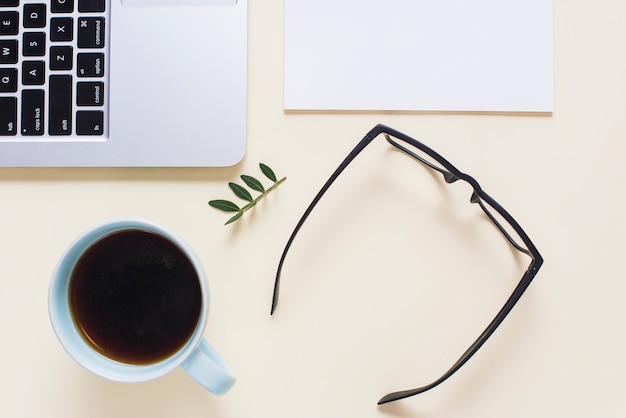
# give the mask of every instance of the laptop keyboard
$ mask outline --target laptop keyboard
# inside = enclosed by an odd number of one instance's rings
[[[108,38],[109,0],[0,0],[0,140],[48,140],[92,137],[98,138],[108,135]]]

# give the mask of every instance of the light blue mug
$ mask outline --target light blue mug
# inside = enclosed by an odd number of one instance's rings
[[[186,242],[167,228],[143,219],[127,218],[108,221],[86,231],[71,243],[62,256],[53,273],[49,290],[49,314],[53,328],[61,344],[73,359],[86,369],[106,379],[121,382],[141,382],[156,379],[180,367],[204,388],[212,393],[220,395],[226,393],[235,383],[234,373],[217,352],[203,337],[209,310],[209,292],[204,270],[198,258]],[[198,278],[201,291],[201,301],[200,315],[192,335],[178,351],[164,359],[155,363],[142,365],[128,364],[111,359],[97,351],[82,335],[74,321],[69,301],[70,281],[74,267],[85,251],[101,238],[123,230],[141,230],[157,234],[165,238],[179,248],[192,264]]]

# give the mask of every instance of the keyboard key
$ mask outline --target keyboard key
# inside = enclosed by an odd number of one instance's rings
[[[18,84],[18,70],[14,68],[0,68],[0,92],[4,93],[9,92],[17,92]]]
[[[73,47],[69,46],[50,46],[50,70],[56,71],[59,70],[71,70],[73,67]]]
[[[50,18],[50,40],[53,42],[67,42],[73,40],[73,18],[69,17],[63,17],[59,18]]]
[[[0,136],[13,136],[17,134],[17,97],[0,97]]]
[[[4,11],[0,13],[0,35],[14,35],[18,34],[19,30],[19,13],[15,11]]]
[[[0,40],[0,64],[14,64],[18,62],[18,40]]]
[[[64,136],[87,135],[104,135],[104,127],[108,119],[108,110],[105,105],[108,83],[105,67],[108,50],[107,42],[108,9],[107,0],[0,0],[0,135],[5,136],[19,135],[40,137],[44,135]]]
[[[22,84],[27,85],[43,85],[45,82],[45,61],[22,61]]]
[[[78,19],[77,40],[79,48],[104,48],[105,44],[105,19],[102,17],[82,17]]]
[[[46,4],[25,4],[23,10],[23,20],[22,25],[26,28],[41,28],[46,26]]]
[[[103,135],[103,127],[104,113],[101,111],[78,111],[76,114],[76,135]]]
[[[77,94],[76,94],[78,106],[102,106],[104,99],[104,83],[100,82],[78,82],[77,85]]]
[[[23,38],[22,53],[25,56],[44,56],[46,51],[46,34],[43,32],[27,32],[23,34]]]
[[[74,0],[51,0],[51,12],[54,13],[70,13],[74,11]]]
[[[39,90],[23,90],[22,92],[21,127],[23,135],[44,135],[44,90],[37,89]]]
[[[93,12],[105,12],[105,0],[78,0],[78,11],[82,13]]]
[[[104,53],[78,53],[77,56],[77,77],[104,77]]]
[[[48,131],[50,135],[70,135],[72,131],[72,76],[68,75],[51,75],[49,78],[49,126]]]

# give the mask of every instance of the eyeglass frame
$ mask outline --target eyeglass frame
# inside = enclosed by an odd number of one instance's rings
[[[286,256],[298,232],[314,208],[329,188],[350,163],[373,141],[382,133],[391,145],[416,159],[430,168],[441,173],[448,184],[461,180],[470,185],[473,190],[470,202],[477,203],[506,239],[516,250],[530,257],[532,261],[504,305],[485,329],[474,342],[448,370],[439,378],[430,384],[417,388],[392,392],[384,396],[378,401],[379,405],[410,397],[427,391],[439,385],[449,378],[465,364],[491,336],[517,303],[536,275],[543,263],[543,259],[535,246],[526,233],[512,216],[497,202],[486,193],[475,179],[459,170],[437,152],[415,139],[383,124],[378,124],[368,132],[337,168],[319,191],[305,211],[288,240],[280,259],[276,275],[272,299],[271,316],[275,312],[278,303],[281,273]],[[525,248],[518,244],[485,206],[485,202],[492,208],[508,223],[523,242]],[[391,137],[404,142],[420,150],[442,166],[438,167],[395,141]]]

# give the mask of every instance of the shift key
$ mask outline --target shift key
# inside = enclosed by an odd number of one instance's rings
[[[50,135],[71,135],[72,131],[72,86],[73,84],[71,75],[52,75],[49,79],[49,127],[48,131]]]

